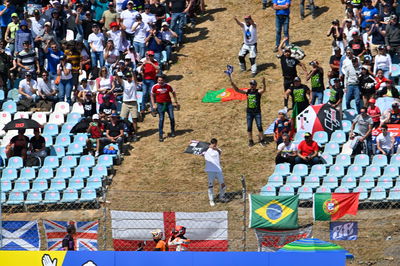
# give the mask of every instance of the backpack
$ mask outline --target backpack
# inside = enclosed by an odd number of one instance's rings
[[[289,44],[291,45],[285,46],[285,48],[289,48],[291,51],[291,57],[296,59],[298,60],[302,60],[306,56],[304,51],[298,46],[293,44]]]

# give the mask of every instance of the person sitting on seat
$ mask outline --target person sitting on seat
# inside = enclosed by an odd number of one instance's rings
[[[391,134],[392,133],[388,132],[388,127],[385,123],[381,128],[382,133],[379,134],[376,139],[377,145],[376,155],[377,154],[390,155],[394,153],[394,144],[395,140]]]
[[[312,165],[321,163],[321,161],[318,155],[319,147],[317,143],[318,142],[313,141],[311,133],[307,132],[304,135],[304,140],[299,143],[297,150],[297,156],[295,159],[295,164],[303,164]]]
[[[277,150],[278,150],[277,155],[275,159],[275,163],[277,164],[282,163],[289,163],[292,167],[294,164],[297,153],[296,151],[297,151],[296,145],[291,142],[290,139],[289,135],[287,133],[283,133],[282,138],[283,142],[278,145]]]
[[[89,137],[87,141],[87,145],[89,153],[92,154],[93,146],[95,143],[96,145],[96,149],[95,156],[98,157],[100,153],[100,138],[102,137],[104,129],[104,125],[101,122],[98,114],[94,114],[92,117],[92,121],[89,125],[87,132],[89,133]]]
[[[12,156],[17,156],[22,157],[25,162],[26,159],[29,141],[28,137],[24,135],[25,133],[25,129],[21,129],[19,130],[18,131],[18,135],[14,136],[10,141],[6,148],[6,152],[7,158],[14,157]]]
[[[30,140],[29,150],[28,150],[27,154],[33,157],[38,157],[42,160],[47,156],[45,139],[44,137],[40,135],[40,131],[39,128],[35,128],[34,131],[34,135]]]

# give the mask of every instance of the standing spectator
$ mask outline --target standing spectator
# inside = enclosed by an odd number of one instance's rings
[[[136,22],[133,24],[132,28],[133,33],[134,32],[133,44],[135,48],[135,49],[139,54],[140,58],[142,58],[145,56],[146,46],[145,48],[146,42],[146,35],[150,28],[147,24],[142,21],[142,17],[139,13],[136,17]]]
[[[277,154],[275,158],[275,164],[284,163],[288,163],[293,167],[297,153],[297,149],[295,144],[290,141],[290,136],[286,133],[285,132],[282,136],[282,143],[279,144],[277,148]]]
[[[172,20],[171,21],[171,27],[173,31],[177,33],[178,37],[176,41],[175,42],[178,47],[182,45],[183,41],[183,29],[185,25],[186,19],[186,14],[189,10],[193,3],[193,1],[189,1],[189,3],[187,6],[186,0],[168,0],[167,3],[168,4],[171,15]]]
[[[247,103],[246,116],[247,124],[248,142],[248,146],[250,147],[254,146],[253,136],[252,132],[253,124],[253,120],[255,120],[258,131],[259,141],[261,145],[266,146],[266,141],[264,140],[264,136],[262,124],[261,107],[261,98],[262,94],[266,91],[265,78],[262,79],[263,86],[261,89],[257,89],[257,83],[254,79],[250,81],[250,89],[246,91],[239,89],[233,81],[231,76],[229,76],[231,84],[234,90],[239,93],[247,95]]]
[[[224,181],[224,177],[222,172],[222,168],[220,162],[220,158],[222,151],[217,147],[218,143],[217,139],[213,138],[210,142],[209,148],[207,150],[204,155],[205,161],[205,171],[208,176],[208,194],[210,206],[215,206],[214,199],[214,195],[213,186],[216,178],[220,186],[219,197],[220,201],[224,202],[226,201],[225,196],[226,187]]]
[[[45,56],[46,58],[45,52],[47,48],[48,44],[53,42],[57,44],[57,40],[54,34],[51,29],[51,23],[49,22],[45,22],[44,25],[44,29],[42,33],[38,36],[35,39],[36,44],[41,46],[38,46],[38,54],[40,66],[42,66],[42,68],[44,68]]]
[[[161,62],[162,58],[161,53],[163,49],[162,40],[162,34],[156,29],[155,25],[150,26],[150,30],[146,33],[146,37],[145,41],[146,43],[146,47],[148,51],[153,51],[154,53],[154,58],[159,64],[161,67]]]
[[[121,29],[125,32],[127,40],[130,41],[130,44],[133,44],[134,35],[135,35],[134,31],[132,28],[133,25],[137,20],[138,15],[140,15],[139,12],[133,9],[134,5],[133,1],[128,1],[127,5],[127,9],[121,12],[120,16],[121,24]]]
[[[20,81],[18,91],[20,95],[20,99],[25,100],[31,100],[35,102],[37,101],[38,95],[36,94],[37,90],[36,91],[37,84],[36,80],[32,79],[32,75],[30,72],[26,72],[25,77],[26,78]]]
[[[305,65],[300,62],[300,61],[296,59],[291,57],[291,50],[288,48],[283,49],[284,42],[286,41],[286,37],[280,44],[278,48],[279,50],[279,55],[281,66],[283,78],[284,96],[284,106],[288,108],[288,99],[286,96],[286,91],[289,89],[293,82],[295,77],[297,77],[297,65],[301,66],[304,72],[307,73],[307,71]]]
[[[368,26],[371,26],[372,23],[374,23],[374,15],[378,15],[378,9],[377,9],[372,5],[372,1],[370,0],[365,0],[365,5],[361,10],[361,12],[360,16],[361,20],[360,24],[362,29],[364,29]]]
[[[272,4],[272,0],[262,0],[262,9],[268,9],[266,8]]]
[[[301,79],[299,77],[295,77],[293,82],[293,86],[289,87],[289,88],[286,92],[286,97],[287,99],[290,95],[291,96],[293,103],[292,117],[295,121],[296,116],[302,112],[304,110],[310,105],[311,99],[310,91],[309,87],[301,83]]]
[[[50,20],[51,24],[51,28],[56,38],[59,43],[65,38],[66,34],[66,24],[64,18],[60,16],[60,12],[56,10],[53,10],[51,15],[52,15]]]
[[[85,14],[85,16],[81,21],[83,32],[83,40],[85,47],[89,50],[90,47],[89,44],[88,40],[89,36],[92,32],[93,25],[97,24],[95,20],[92,17],[92,15],[90,11],[86,11]]]
[[[341,53],[341,49],[339,47],[335,47],[334,50],[334,55],[331,56],[329,62],[329,66],[330,64],[331,71],[328,72],[328,78],[331,79],[337,78],[339,77],[340,61],[342,57]]]
[[[347,27],[344,28],[340,27],[339,22],[339,20],[335,19],[337,20],[332,21],[332,24],[327,34],[327,37],[332,36],[333,40],[333,47],[339,47],[341,51],[341,53],[344,53],[344,40],[343,38],[346,34],[345,35]],[[346,26],[351,26],[346,23]]]
[[[154,58],[154,52],[152,51],[148,51],[146,55],[146,57],[142,64],[141,71],[143,79],[142,84],[143,97],[142,99],[141,114],[143,119],[144,117],[145,112],[146,108],[146,104],[152,99],[149,99],[151,91],[153,86],[156,82],[157,75],[159,72],[159,64]],[[151,106],[151,112],[154,113],[153,104]]]
[[[98,24],[92,24],[92,31],[94,32],[89,35],[88,40],[91,50],[91,60],[92,68],[94,68],[98,66],[103,67],[104,65],[104,51],[103,53],[104,47],[104,41],[105,39],[103,33],[101,33]]]
[[[373,123],[373,127],[374,129],[379,127],[380,123],[380,120],[381,112],[378,106],[375,105],[376,101],[376,100],[372,98],[368,100],[369,105],[367,110],[367,114],[372,118]]]
[[[122,78],[118,76],[119,82],[123,83],[123,94],[121,112],[121,118],[128,122],[129,113],[131,115],[134,134],[130,134],[133,141],[137,141],[137,123],[138,115],[137,92],[137,82],[136,73],[130,73],[130,72],[126,74],[126,80],[122,80]]]
[[[295,159],[295,164],[302,164],[313,165],[321,163],[321,160],[318,155],[319,147],[317,143],[318,142],[313,141],[311,133],[307,132],[304,135],[304,140],[300,142],[300,143],[297,148],[297,156]]]
[[[64,52],[61,51],[58,47],[57,43],[49,41],[47,41],[47,42],[44,49],[44,53],[47,60],[47,71],[49,72],[50,78],[51,80],[55,80],[57,75],[57,66],[60,62],[60,56],[64,56]]]
[[[276,53],[281,42],[281,37],[282,29],[283,27],[283,32],[285,39],[286,45],[290,44],[289,43],[289,34],[290,10],[291,0],[273,0],[273,9],[275,9],[276,19],[276,39],[275,43],[276,45],[274,51]]]
[[[9,78],[9,73],[12,66],[12,57],[5,52],[6,43],[4,40],[0,40],[0,87],[5,93],[6,95],[7,91],[7,82]]]
[[[35,79],[36,75],[36,74],[40,73],[40,67],[38,59],[34,50],[32,48],[31,50],[30,42],[26,41],[23,44],[24,49],[20,52],[17,55],[17,65],[20,67],[19,72],[21,77],[23,77],[28,71]]]
[[[383,71],[383,75],[387,78],[389,79],[391,75],[392,63],[391,57],[390,55],[386,53],[386,50],[383,44],[378,47],[378,53],[375,57],[374,60],[374,70],[373,72],[375,76],[377,74],[377,70],[380,69]]]
[[[113,22],[109,24],[110,30],[106,33],[108,40],[112,40],[114,45],[116,49],[118,49],[120,55],[122,55],[125,49],[125,44],[126,40],[125,36],[125,32],[121,31],[120,28],[120,27],[117,22]]]
[[[308,8],[310,9],[313,20],[314,19],[316,18],[315,11],[315,9],[314,0],[308,0],[309,5]],[[305,8],[304,6],[305,0],[300,0],[300,16],[303,21],[305,17],[304,12]]]
[[[359,112],[361,107],[361,98],[360,94],[359,81],[358,77],[361,71],[358,60],[358,59],[359,58],[353,57],[351,61],[353,63],[344,65],[343,66],[344,81],[346,93],[346,108],[349,109],[351,108],[350,103],[354,97],[357,109],[358,113]]]
[[[141,14],[143,22],[149,25],[155,25],[155,24],[157,21],[156,16],[150,12],[151,10],[151,5],[149,4],[145,4],[144,7],[144,12],[142,13]]]
[[[79,78],[81,71],[81,63],[83,62],[80,49],[78,43],[82,43],[81,42],[73,41],[73,40],[66,43],[66,47],[64,51],[68,62],[71,63],[72,69],[72,75],[73,79],[72,81],[75,93],[79,85]]]
[[[165,112],[167,112],[169,117],[170,121],[171,130],[170,137],[175,137],[175,125],[174,112],[173,110],[175,105],[178,111],[179,106],[175,90],[167,83],[165,83],[165,76],[162,75],[157,77],[157,84],[154,85],[151,90],[151,103],[154,109],[158,111],[159,117],[159,124],[158,128],[159,132],[159,141],[162,142],[164,141],[163,134],[163,128],[164,124]],[[175,102],[172,102],[170,94],[171,94]]]
[[[254,77],[257,73],[256,56],[257,58],[257,27],[250,15],[244,18],[244,23],[240,22],[236,17],[234,18],[237,24],[242,28],[243,34],[243,43],[239,53],[239,59],[241,71],[246,71],[246,66],[245,57],[248,53],[251,67],[252,76]]]
[[[367,114],[367,109],[366,107],[362,107],[359,114],[357,115],[353,121],[349,135],[351,140],[355,139],[356,138],[358,142],[362,142],[366,141],[367,143],[366,148],[367,146],[367,152],[370,156],[372,152],[372,139],[371,134],[373,125],[373,121],[371,117]]]
[[[108,94],[109,99],[111,102],[115,102],[115,98],[113,94],[110,92],[112,88],[112,86],[113,76],[108,73],[108,69],[106,67],[102,67],[99,72],[99,76],[96,80],[95,85],[96,90],[98,94],[97,97],[97,102],[100,106],[103,102],[103,97]]]
[[[367,106],[369,101],[375,94],[375,86],[376,82],[374,77],[372,76],[365,65],[361,69],[361,74],[360,72],[359,78],[360,94],[361,94],[364,106]]]
[[[330,95],[328,103],[338,111],[340,115],[341,118],[342,116],[342,103],[344,94],[343,87],[341,83],[339,78],[335,78],[334,80],[334,84],[332,86],[330,83]]]
[[[374,15],[374,21],[371,25],[369,30],[368,33],[372,38],[371,37],[371,42],[370,49],[372,56],[376,56],[376,55],[378,51],[378,47],[385,44],[385,30],[386,24],[381,23],[380,18],[378,15]]]
[[[394,146],[395,140],[394,138],[388,130],[388,126],[386,125],[382,125],[381,128],[382,133],[380,133],[377,137],[376,141],[377,145],[377,149],[376,153],[385,155],[390,156],[394,153]]]
[[[317,101],[316,100],[318,97],[318,104],[322,104],[323,102],[324,90],[324,78],[323,80],[324,73],[323,68],[319,65],[318,61],[315,61],[315,60],[310,62],[311,67],[312,65],[312,70],[308,73],[307,77],[307,81],[311,79],[311,86],[312,96],[311,105],[315,105]]]
[[[72,66],[67,60],[64,54],[63,56],[60,56],[60,62],[57,66],[57,75],[60,76],[60,82],[58,85],[58,92],[59,90],[58,97],[59,101],[64,101],[66,100],[70,105],[72,104],[71,97],[73,83],[72,80]]]
[[[15,40],[15,49],[16,53],[18,53],[23,50],[23,43],[25,42],[29,42],[31,47],[33,47],[34,46],[32,33],[31,32],[28,27],[28,22],[27,24],[26,20],[22,20],[19,25],[20,27],[20,29],[16,31]]]
[[[110,30],[110,24],[113,23],[113,22],[118,24],[120,19],[119,18],[120,15],[115,10],[113,2],[109,2],[108,5],[108,10],[105,10],[100,21],[100,23],[104,25],[103,27],[104,31],[105,32]]]
[[[91,4],[92,2],[92,7],[94,10],[95,17],[93,18],[97,21],[101,23],[100,20],[102,19],[103,15],[103,14],[109,7],[109,2],[106,0],[90,0]]]
[[[35,39],[39,36],[41,36],[44,30],[44,25],[46,21],[45,19],[41,17],[40,11],[37,9],[35,9],[33,13],[33,16],[28,18],[28,20],[31,26],[32,37],[33,37],[35,45],[35,48],[40,48],[40,41],[38,41]]]
[[[163,21],[166,19],[166,9],[164,5],[160,3],[160,0],[155,0],[151,6],[151,13],[155,15],[156,19],[156,26],[158,30],[160,30],[162,26]],[[177,37],[176,35],[175,37]]]
[[[392,54],[390,55],[397,53],[395,52],[399,52],[400,44],[400,26],[398,22],[398,18],[395,14],[390,17],[389,25],[388,23],[385,30],[385,43],[387,50]]]
[[[177,34],[174,32],[169,28],[169,24],[166,22],[162,22],[161,36],[164,48],[162,54],[163,52],[164,69],[168,69],[170,64],[172,63],[171,59],[172,49],[172,38],[177,37]]]
[[[70,224],[67,227],[67,234],[62,241],[62,250],[67,251],[74,251],[75,249],[75,243],[74,236],[76,232],[76,229],[74,225]]]
[[[10,22],[11,24],[11,16],[16,10],[15,6],[12,4],[10,0],[6,0],[0,7],[0,23],[1,35],[1,39],[4,39],[6,31],[7,26]]]
[[[7,25],[7,26],[5,34],[5,39],[8,44],[11,55],[14,55],[15,51],[15,38],[17,30],[19,30],[19,21],[18,14],[16,13],[11,14],[11,16],[12,21]]]
[[[37,84],[36,86],[37,92],[41,99],[46,101],[50,101],[54,103],[58,102],[57,91],[54,83],[55,82],[50,79],[49,78],[49,74],[47,71],[43,71],[42,76],[42,77],[37,79]]]
[[[291,127],[291,123],[289,119],[287,119],[287,114],[285,110],[282,110],[278,111],[278,118],[275,120],[274,125],[274,141],[276,142],[277,146],[281,143],[282,143],[283,139],[282,138],[284,134],[288,134],[290,133],[292,129]]]
[[[363,41],[360,35],[357,31],[355,31],[352,33],[353,39],[348,43],[348,47],[350,47],[353,51],[354,56],[361,57],[366,53],[366,49]]]
[[[103,53],[104,55],[105,62],[105,66],[108,70],[108,73],[112,73],[112,68],[114,64],[118,61],[120,54],[118,50],[114,45],[114,43],[112,39],[108,39]]]

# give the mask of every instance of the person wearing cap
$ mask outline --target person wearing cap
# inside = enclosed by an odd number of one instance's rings
[[[104,44],[105,38],[102,32],[101,32],[98,24],[93,24],[92,26],[92,30],[93,32],[89,35],[88,40],[89,46],[90,44],[91,54],[91,60],[92,68],[98,67],[98,65],[103,68],[104,64]]]
[[[332,47],[338,47],[341,49],[341,53],[345,52],[344,51],[344,41],[343,37],[345,36],[345,29],[340,26],[339,21],[338,19],[331,21],[331,26],[328,31],[327,33],[327,37],[332,36],[333,40],[332,43]]]
[[[105,127],[106,135],[107,136],[100,139],[100,151],[101,153],[103,147],[111,143],[116,143],[118,146],[120,151],[122,151],[122,147],[124,142],[124,127],[123,123],[119,120],[119,118],[118,114],[114,113],[111,116],[111,120]]]
[[[282,143],[283,139],[282,138],[283,134],[290,134],[292,130],[292,125],[290,120],[288,119],[287,118],[287,114],[286,110],[283,109],[278,111],[278,118],[275,120],[274,125],[274,130],[273,128],[274,134],[274,141],[276,142],[277,146],[281,143]]]
[[[29,30],[27,21],[26,20],[22,20],[19,25],[20,27],[20,29],[16,31],[15,40],[15,52],[18,53],[23,50],[23,43],[25,42],[29,42],[32,48],[34,44],[33,41],[33,39],[32,32]]]
[[[391,108],[388,108],[390,109],[384,111],[384,114],[381,121],[381,126],[384,124],[400,124],[400,106],[398,102],[393,102]]]
[[[5,34],[7,26],[12,21],[11,19],[11,15],[16,12],[16,7],[12,4],[10,0],[5,0],[3,4],[0,7],[0,23],[1,35],[1,39],[4,39]]]
[[[128,1],[127,5],[127,9],[121,12],[120,15],[121,25],[121,29],[125,32],[127,40],[132,44],[133,42],[134,34],[134,30],[132,30],[133,23],[134,24],[137,20],[137,15],[139,15],[139,12],[133,9],[134,5],[133,1]]]
[[[374,21],[374,15],[378,15],[378,9],[373,6],[371,0],[365,0],[365,5],[366,6],[362,7],[360,14],[361,21],[360,22],[361,28],[364,29],[368,26],[370,26]]]
[[[62,243],[62,250],[67,251],[74,251],[75,249],[75,241],[74,237],[76,233],[76,229],[74,225],[73,224],[69,224],[67,227],[67,233],[65,237],[63,238]]]
[[[395,153],[394,147],[395,141],[395,139],[388,130],[388,126],[385,124],[381,126],[381,133],[377,136],[376,141],[376,154],[382,154],[388,156],[388,160],[389,159],[391,155]]]
[[[331,69],[328,73],[328,76],[329,80],[340,77],[339,76],[340,71],[339,73],[341,59],[342,57],[341,53],[341,49],[338,47],[334,47],[333,50],[334,50],[334,54],[330,56],[329,64]]]
[[[117,113],[117,109],[116,104],[110,101],[111,98],[109,94],[106,94],[102,97],[103,101],[100,105],[99,109],[99,113],[102,120],[109,120],[112,114],[116,114]]]
[[[126,67],[127,71],[127,72],[131,72],[136,69],[136,64],[135,55],[129,52],[124,56],[124,63]],[[133,57],[133,61],[132,59]]]
[[[49,73],[47,71],[43,71],[40,78],[37,79],[37,86],[36,84],[37,93],[40,97],[41,99],[45,101],[49,101],[53,103],[53,105],[58,101],[57,92],[57,90],[55,85],[49,77]]]
[[[161,65],[162,58],[161,53],[163,50],[162,34],[157,30],[155,25],[151,25],[149,30],[146,34],[146,40],[145,38],[146,46],[146,50],[149,51],[153,51],[154,53],[154,59]],[[162,68],[160,66],[160,75],[161,73]]]
[[[354,56],[358,57],[362,57],[366,52],[366,48],[363,41],[361,37],[357,31],[353,31],[352,35],[353,37],[353,39],[348,43],[348,47],[350,47],[353,51]]]
[[[101,122],[100,117],[98,114],[93,114],[92,118],[92,122],[89,123],[89,128],[88,126],[87,132],[89,136],[86,143],[87,143],[88,151],[91,154],[93,154],[93,145],[96,144],[96,147],[95,156],[98,157],[100,153],[100,140],[103,135],[104,129],[104,124]]]
[[[108,2],[108,10],[105,10],[99,23],[104,24],[103,29],[104,27],[105,31],[109,31],[111,28],[110,29],[110,24],[114,22],[117,23],[121,22],[120,21],[120,14],[115,10],[114,3],[112,2]]]
[[[90,11],[86,11],[84,15],[84,16],[81,17],[83,18],[79,20],[81,24],[83,32],[83,41],[86,48],[88,50],[90,49],[88,41],[89,36],[92,32],[92,28],[94,24],[96,24],[98,23],[94,20],[92,15]]]
[[[359,78],[358,78],[361,71],[361,68],[357,57],[352,57],[351,62],[351,64],[347,64],[343,63],[343,69],[342,69],[344,77],[344,84],[346,95],[346,108],[349,109],[351,108],[350,103],[352,99],[354,99],[356,104],[357,111],[360,112],[359,111],[361,107],[361,98],[359,84]]]
[[[314,60],[309,63],[312,67],[312,69],[308,74],[306,78],[307,81],[311,79],[311,85],[312,97],[311,104],[315,106],[318,97],[318,104],[322,104],[323,103],[324,89],[325,89],[324,84],[324,73],[323,69],[316,60]]]
[[[375,56],[374,61],[374,65],[373,72],[375,76],[377,74],[377,70],[380,69],[383,71],[383,75],[387,78],[390,78],[391,74],[392,64],[392,60],[390,55],[386,53],[386,49],[384,45],[380,45],[378,48],[378,54]]]
[[[287,100],[289,97],[289,95],[292,99],[293,107],[292,114],[292,118],[295,119],[298,114],[299,114],[309,106],[311,102],[311,92],[309,87],[301,83],[301,79],[299,77],[295,77],[293,81],[293,85],[289,87],[285,94]]]
[[[194,3],[194,1],[176,0],[172,1],[169,1],[169,10],[171,14],[171,29],[178,34],[178,38],[173,40],[173,41],[178,47],[182,45],[183,43],[183,36],[184,32],[183,31],[186,21],[186,14],[187,14]]]
[[[239,89],[232,79],[232,75],[229,75],[229,79],[232,87],[235,91],[241,94],[246,94],[247,98],[246,120],[247,120],[248,145],[250,147],[254,146],[253,134],[252,132],[253,124],[253,120],[255,120],[258,131],[258,135],[260,144],[264,146],[267,144],[264,137],[264,133],[262,125],[261,104],[261,99],[262,95],[266,90],[265,78],[262,79],[262,88],[257,90],[257,83],[254,79],[250,81],[250,89],[246,91]]]
[[[127,124],[128,122],[129,114],[131,115],[132,119],[133,132],[128,132],[130,137],[133,141],[137,141],[137,126],[138,114],[137,91],[137,82],[136,73],[127,72],[126,76],[126,80],[122,80],[122,77],[118,76],[117,75],[117,79],[122,83],[123,89],[122,102],[121,112],[120,114],[122,120],[123,118]]]
[[[147,32],[150,31],[150,26],[142,21],[142,17],[139,13],[137,16],[136,14],[136,22],[134,22],[131,28],[131,29],[134,33],[133,42],[135,49],[139,54],[140,58],[144,58],[146,49],[146,41]]]
[[[381,23],[381,20],[379,15],[374,15],[374,20],[370,27],[370,30],[368,31],[368,35],[371,36],[371,41],[370,46],[371,54],[372,56],[376,56],[378,52],[378,48],[382,45],[383,47],[385,43],[385,30],[386,24]]]
[[[357,19],[354,20],[350,18],[348,18],[344,20],[343,27],[340,27],[340,25],[335,25],[335,26],[338,30],[338,31],[342,32],[343,46],[339,48],[343,49],[342,52],[343,54],[344,50],[344,46],[345,46],[347,47],[349,42],[353,39],[353,32],[359,32],[359,29],[357,25]],[[353,17],[354,15],[354,13],[350,13],[352,14]],[[333,24],[332,27],[334,26]]]
[[[400,26],[398,22],[398,18],[395,14],[390,17],[390,20],[385,29],[385,43],[387,50],[391,53],[389,54],[393,55],[400,50]]]
[[[368,102],[367,114],[372,118],[373,124],[373,129],[378,128],[380,124],[380,118],[382,114],[378,106],[375,105],[376,101],[374,98],[370,98]]]
[[[15,49],[15,36],[16,32],[19,28],[19,21],[18,14],[16,13],[12,13],[11,16],[11,20],[12,20],[7,26],[5,34],[5,39],[8,44],[10,51],[11,55],[14,55]]]
[[[57,9],[53,9],[53,10],[51,14],[51,19],[50,19],[52,31],[53,31],[59,43],[66,37],[66,31],[67,27],[66,26],[66,17],[61,15],[61,11]]]
[[[276,20],[275,18],[276,30],[276,34],[275,47],[274,52],[277,52],[279,47],[281,43],[281,40],[282,28],[285,39],[285,44],[288,45],[289,43],[289,32],[290,12],[291,0],[273,0],[273,8],[275,11]]]
[[[172,63],[171,57],[172,51],[172,40],[173,38],[177,38],[178,36],[175,32],[170,29],[169,24],[166,22],[162,22],[161,27],[161,38],[164,47],[162,52],[164,64],[164,69],[168,69],[170,64]]]
[[[157,20],[155,15],[151,13],[151,5],[149,4],[145,4],[144,7],[144,12],[142,13],[141,14],[143,22],[149,25],[151,25],[156,24]]]
[[[36,73],[40,73],[40,67],[38,59],[36,54],[34,50],[32,49],[29,41],[25,41],[23,44],[23,50],[17,54],[17,65],[18,65],[20,69],[19,70],[20,74],[22,77],[28,72],[32,74],[33,78],[37,77],[36,76]]]
[[[361,94],[364,105],[364,106],[368,106],[368,102],[375,94],[375,88],[376,82],[374,77],[369,71],[367,66],[362,66],[361,69],[361,74],[360,72],[358,79],[359,77],[360,94]]]
[[[304,135],[304,140],[300,142],[297,148],[297,155],[295,159],[295,164],[304,164],[311,165],[320,164],[321,160],[319,156],[318,157],[319,148],[318,144],[312,138],[312,134],[308,132],[307,131]]]
[[[124,54],[125,48],[124,42],[126,42],[125,32],[124,34],[124,32],[120,30],[120,25],[116,22],[111,22],[109,26],[110,30],[106,32],[106,37],[107,35],[108,40],[112,40],[115,47],[119,52],[121,56],[122,55]]]
[[[24,99],[30,100],[34,102],[36,102],[38,98],[37,91],[37,81],[32,78],[32,74],[30,72],[26,72],[25,74],[25,78],[21,80],[19,84],[18,91],[20,95],[20,100],[26,100]]]
[[[159,117],[159,123],[158,127],[159,135],[159,141],[162,142],[164,141],[163,130],[164,124],[165,112],[167,112],[169,117],[170,121],[171,130],[170,137],[175,137],[175,125],[174,110],[174,106],[178,110],[180,106],[177,99],[175,90],[169,84],[165,82],[165,76],[160,74],[157,78],[157,83],[151,89],[151,101],[152,109],[157,110]],[[170,94],[172,94],[173,102],[172,101]]]
[[[331,84],[329,84],[330,92],[328,103],[333,107],[339,112],[340,117],[342,117],[342,106],[343,98],[344,94],[343,87],[339,78],[334,78],[333,85]]]
[[[291,51],[288,47],[284,49],[285,42],[287,41],[285,37],[280,44],[278,48],[279,56],[282,72],[283,79],[284,99],[284,106],[288,108],[288,99],[286,96],[286,92],[290,87],[293,84],[294,78],[298,76],[297,71],[297,66],[300,66],[305,73],[307,73],[307,70],[305,65],[298,60],[292,57],[291,55]]]
[[[154,58],[154,52],[149,50],[146,54],[146,59],[142,60],[141,73],[143,78],[142,83],[143,99],[142,97],[141,114],[143,118],[145,113],[146,108],[146,104],[151,101],[151,96],[150,96],[152,89],[152,88],[156,82],[158,73],[159,74],[160,69],[159,64]],[[152,104],[150,105],[151,109],[151,113],[155,115],[154,109]]]
[[[297,149],[296,144],[294,144],[290,139],[290,135],[289,137],[288,133],[283,133],[281,139],[282,139],[281,143],[277,145],[277,154],[275,158],[275,164],[285,163],[289,163],[291,168],[292,169],[294,165],[297,154]]]
[[[251,67],[252,76],[254,77],[257,73],[256,56],[257,58],[257,28],[256,24],[250,16],[246,16],[244,19],[244,23],[239,21],[235,16],[234,19],[238,25],[242,28],[243,34],[243,43],[238,55],[241,71],[246,71],[246,66],[245,57],[248,53]]]
[[[368,115],[367,111],[367,107],[362,107],[359,112],[359,114],[353,119],[351,129],[349,134],[350,140],[356,140],[359,142],[366,142],[367,152],[368,156],[372,154],[372,137],[371,133],[372,133],[373,122],[372,118]],[[352,144],[353,148],[356,145]]]

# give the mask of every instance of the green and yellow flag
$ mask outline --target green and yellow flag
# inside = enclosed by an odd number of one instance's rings
[[[298,195],[292,196],[265,196],[250,194],[249,200],[250,208],[250,222],[249,227],[252,228],[284,229],[293,229],[298,228],[298,204],[299,202]]]

